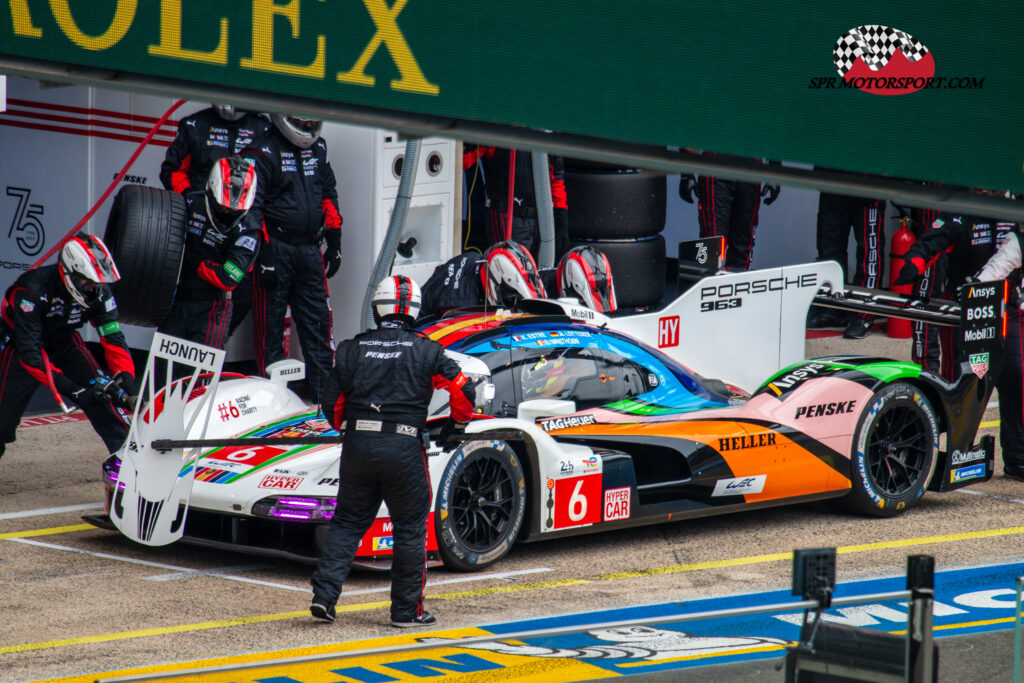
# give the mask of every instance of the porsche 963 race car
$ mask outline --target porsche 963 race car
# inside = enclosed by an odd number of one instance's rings
[[[883,292],[845,288],[838,264],[827,262],[707,277],[659,312],[610,318],[565,300],[528,300],[520,311],[461,310],[422,324],[421,332],[441,342],[477,387],[477,414],[460,445],[447,451],[431,441],[427,452],[435,503],[427,541],[433,561],[461,570],[478,570],[500,560],[517,543],[828,498],[862,515],[892,516],[916,504],[927,490],[945,492],[992,477],[994,439],[973,441],[1000,368],[1005,285],[1001,282],[965,287],[959,303],[913,301]],[[314,561],[336,505],[338,466],[344,444],[316,408],[305,405],[286,385],[303,372],[299,361],[282,361],[266,379],[221,373],[222,352],[157,334],[143,381],[151,400],[137,408],[127,445],[103,465],[109,516],[86,518],[150,546],[182,541]],[[965,372],[949,384],[913,364],[880,358],[841,356],[803,360],[806,313],[811,302],[957,326]],[[391,551],[390,523],[384,506],[358,549],[357,563],[386,568]],[[447,411],[437,395],[429,413],[432,426],[439,426]],[[170,383],[171,365],[188,367],[190,376]],[[158,361],[168,366],[162,382],[156,377]]]

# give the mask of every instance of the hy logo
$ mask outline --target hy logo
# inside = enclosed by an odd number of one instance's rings
[[[834,62],[841,78],[860,90],[871,94],[888,95],[910,94],[926,87],[927,80],[935,75],[935,65],[931,53],[922,43],[906,32],[882,25],[862,25],[848,31],[839,38],[834,47]]]

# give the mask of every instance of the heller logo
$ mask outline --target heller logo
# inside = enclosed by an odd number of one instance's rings
[[[811,77],[809,89],[856,89],[874,95],[906,95],[925,89],[982,89],[985,77],[953,76],[935,77],[936,65],[931,51],[919,40],[905,31],[883,25],[871,24],[858,26],[851,29],[838,38],[833,49],[833,61],[840,77]]]

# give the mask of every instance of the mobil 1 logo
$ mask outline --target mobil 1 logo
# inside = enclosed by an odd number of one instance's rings
[[[965,284],[959,288],[959,301],[961,309],[960,332],[960,362],[969,364],[972,372],[981,379],[993,369],[1001,367],[1002,353],[1005,288],[1005,281]]]

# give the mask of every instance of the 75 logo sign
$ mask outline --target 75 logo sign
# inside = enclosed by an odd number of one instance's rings
[[[8,186],[6,190],[7,196],[16,198],[17,204],[14,217],[8,232],[8,238],[14,237],[20,250],[27,256],[35,256],[40,252],[45,244],[45,230],[40,218],[44,213],[44,207],[39,204],[30,204],[31,189]]]

